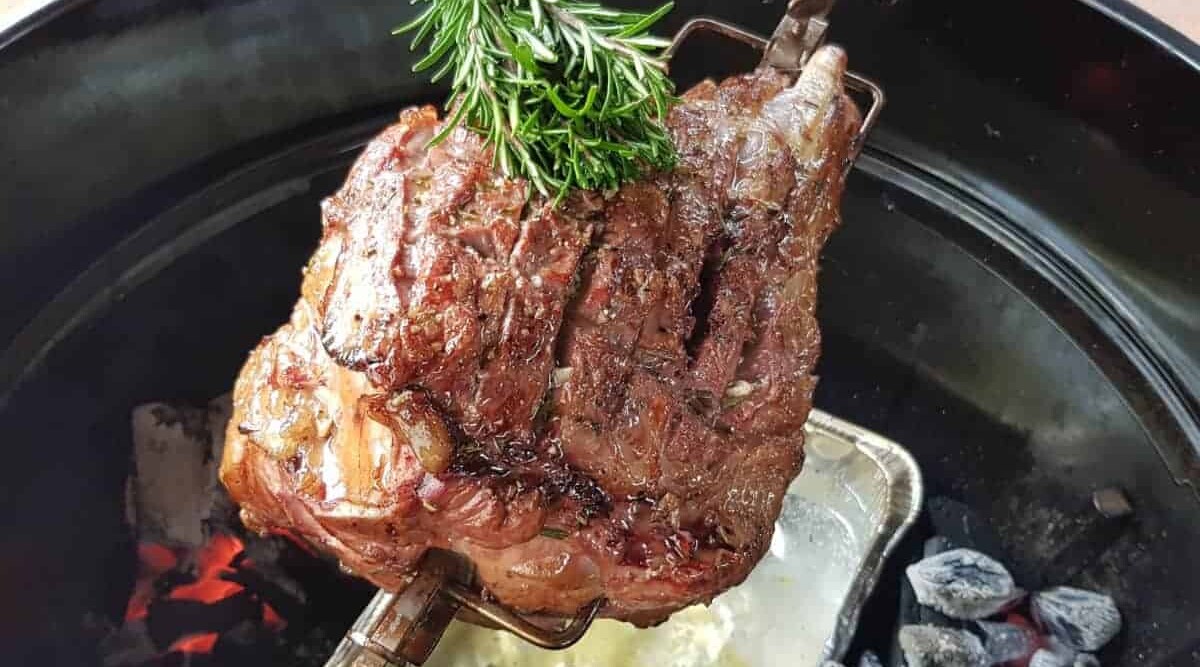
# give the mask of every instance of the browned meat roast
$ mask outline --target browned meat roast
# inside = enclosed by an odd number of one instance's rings
[[[345,567],[385,588],[398,588],[427,547],[450,548],[471,557],[489,594],[518,611],[568,614],[602,596],[606,615],[647,625],[740,583],[765,552],[785,489],[801,468],[804,424],[810,409],[820,337],[814,315],[818,253],[839,219],[838,207],[859,113],[843,91],[844,53],[828,46],[814,55],[796,84],[770,68],[694,88],[668,118],[681,160],[676,171],[626,186],[612,196],[576,194],[557,209],[543,202],[526,203],[526,185],[498,176],[478,138],[464,130],[428,150],[440,120],[431,108],[411,109],[368,145],[340,191],[324,203],[324,236],[304,275],[302,295],[289,322],[254,349],[238,380],[221,476],[253,529],[287,528],[340,558]]]

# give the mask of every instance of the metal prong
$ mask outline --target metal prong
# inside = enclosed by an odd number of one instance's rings
[[[373,664],[395,665],[402,667],[408,664],[404,658],[372,638],[369,634],[383,619],[395,602],[395,595],[381,590],[370,602],[336,648],[333,654],[326,662],[326,667],[355,667]]]
[[[469,581],[471,574],[469,563],[452,552],[434,549],[425,554],[418,569],[404,590],[397,593],[379,591],[347,633],[325,667],[374,667],[378,665],[393,665],[422,664],[429,656],[459,610],[460,604],[445,592],[446,586],[459,581]]]
[[[709,17],[698,17],[687,21],[675,35],[670,46],[663,53],[668,62],[678,53],[684,42],[696,33],[708,32],[728,38],[760,51],[766,51],[771,43],[768,39],[733,24]],[[877,122],[886,101],[886,96],[881,86],[869,78],[853,72],[847,71],[845,75],[845,88],[869,95],[871,99],[870,104],[865,113],[851,153],[851,159],[857,156],[864,146],[866,137]],[[803,3],[795,3],[790,7],[795,7]],[[784,21],[791,20],[788,16]]]
[[[485,600],[477,593],[458,585],[452,584],[446,588],[446,593],[456,600],[465,609],[471,610],[492,624],[519,637],[524,640],[539,647],[552,650],[560,650],[568,648],[580,640],[594,620],[603,604],[603,599],[596,599],[580,610],[567,625],[559,629],[549,629],[536,624],[499,605]]]
[[[812,54],[823,43],[828,26],[826,16],[832,8],[835,0],[791,0],[785,14],[764,51],[763,64],[785,71],[800,70]]]
[[[551,650],[564,649],[574,644],[583,636],[603,605],[603,600],[595,600],[560,627],[546,627],[484,598],[472,586],[473,573],[468,561],[453,552],[435,549],[427,553],[408,586],[399,593],[379,591],[342,640],[325,667],[379,667],[386,665],[424,664],[455,616],[462,612],[465,620],[507,631],[534,645]]]
[[[768,40],[764,37],[735,25],[709,17],[697,17],[687,21],[674,36],[672,42],[664,52],[663,57],[669,62],[676,54],[683,43],[693,34],[699,32],[711,32],[740,42],[760,51],[766,48]]]
[[[852,90],[868,94],[871,98],[871,103],[863,117],[862,123],[855,141],[852,157],[856,157],[862,150],[866,137],[876,124],[886,102],[886,95],[881,86],[872,80],[848,70],[845,75],[846,88]]]

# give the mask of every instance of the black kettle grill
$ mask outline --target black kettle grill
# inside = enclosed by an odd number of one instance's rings
[[[1120,0],[1051,3],[1020,0],[998,7],[946,0],[844,0],[833,13],[830,40],[846,46],[854,69],[885,85],[890,102],[857,164],[844,204],[845,221],[823,258],[820,317],[825,338],[817,405],[906,444],[922,463],[930,495],[965,505],[995,531],[1018,578],[1107,590],[1118,600],[1127,628],[1102,656],[1105,665],[1200,665],[1200,240],[1200,48]],[[10,664],[99,664],[95,626],[121,615],[133,585],[137,556],[122,514],[132,405],[160,399],[200,403],[226,391],[248,348],[285,318],[319,229],[318,200],[335,189],[358,148],[404,105],[440,101],[441,93],[408,71],[414,56],[388,32],[414,10],[399,0],[186,0],[58,0],[0,34],[0,399],[4,455],[0,479],[0,611],[4,618],[0,652]],[[191,664],[303,664],[301,628],[322,629],[334,642],[362,608],[370,591],[328,574],[314,574],[308,601],[281,635],[250,657],[211,652]],[[783,12],[782,2],[680,1],[666,30],[708,13],[764,33]],[[683,85],[754,62],[737,48],[700,42],[680,52],[674,71]],[[895,627],[898,571],[882,583],[859,628],[857,646],[887,650]],[[1091,531],[1094,492],[1120,488],[1134,513],[1115,530]]]

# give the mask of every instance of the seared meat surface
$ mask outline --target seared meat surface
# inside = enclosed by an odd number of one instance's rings
[[[441,124],[432,108],[409,109],[365,149],[341,190],[324,203],[324,237],[305,271],[301,297],[289,322],[253,350],[235,386],[234,409],[221,474],[249,527],[292,531],[340,558],[346,567],[385,588],[401,588],[412,566],[429,546],[452,549],[471,557],[489,594],[516,610],[568,615],[595,598],[606,598],[604,614],[646,625],[740,583],[766,551],[785,490],[801,467],[804,423],[810,410],[820,335],[814,318],[818,253],[834,226],[859,113],[841,87],[846,56],[830,46],[815,54],[796,83],[768,68],[687,92],[668,118],[680,158],[678,169],[627,186],[611,196],[575,194],[559,207],[526,199],[526,185],[499,177],[478,137],[461,130],[431,150],[426,144]]]

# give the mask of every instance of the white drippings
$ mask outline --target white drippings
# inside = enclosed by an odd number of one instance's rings
[[[709,608],[693,607],[677,614],[660,626],[645,630],[613,621],[598,621],[579,644],[564,652],[541,651],[510,635],[455,623],[426,667],[642,667],[794,667],[798,665],[819,665],[827,656],[836,631],[844,622],[846,599],[871,539],[879,539],[877,519],[885,513],[886,489],[878,489],[879,465],[852,446],[843,452],[823,435],[810,434],[809,446],[820,452],[839,451],[835,459],[814,455],[787,493],[769,551],[743,584],[719,596]],[[555,369],[555,381],[563,370]]]

